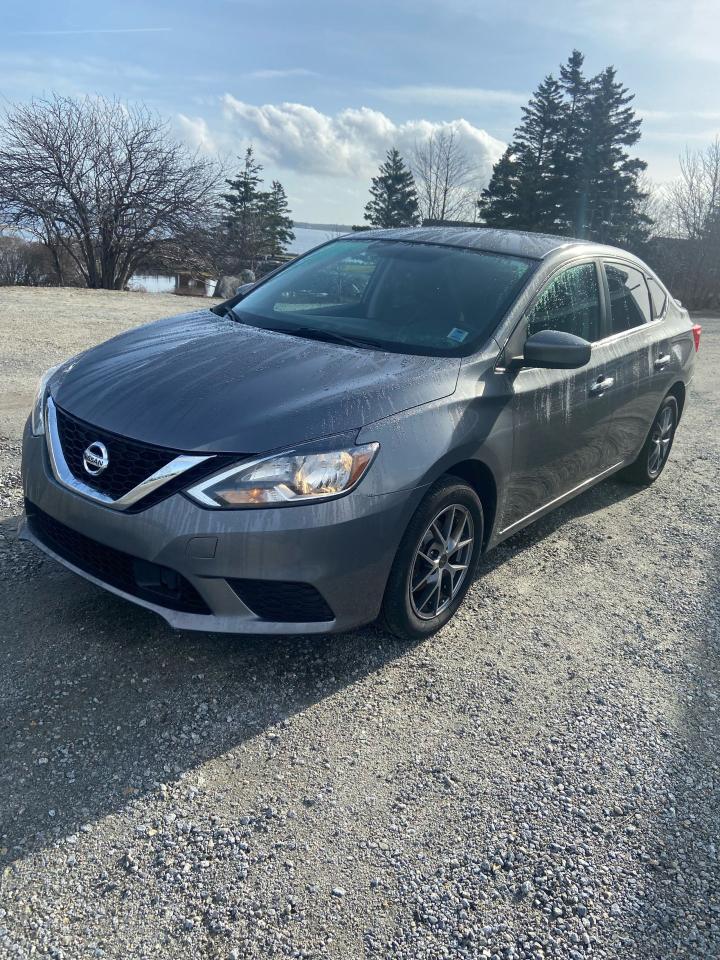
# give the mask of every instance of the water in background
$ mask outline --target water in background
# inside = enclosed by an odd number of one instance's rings
[[[299,227],[294,228],[295,238],[289,246],[288,252],[296,254],[303,253],[342,234],[337,231]],[[128,285],[130,289],[141,290],[151,293],[175,293],[177,278],[173,275],[132,275]],[[207,296],[212,296],[216,281],[208,281],[206,289]]]
[[[129,289],[134,290],[143,290],[149,293],[174,293],[176,286],[177,276],[153,275],[154,276],[145,275],[133,275],[128,284]]]
[[[295,240],[291,242],[288,248],[288,252],[295,253],[304,253],[316,246],[342,234],[336,231],[299,227],[294,227]]]

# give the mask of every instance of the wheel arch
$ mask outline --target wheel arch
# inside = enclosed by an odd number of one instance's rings
[[[678,405],[678,423],[681,419],[685,403],[686,395],[686,389],[685,385],[682,381],[678,380],[673,385],[668,392],[668,396],[674,396]]]
[[[497,484],[494,474],[488,465],[482,461],[474,459],[466,459],[446,468],[445,474],[457,477],[463,480],[471,486],[477,494],[482,504],[484,519],[483,542],[483,549],[488,545],[494,525],[497,509]]]

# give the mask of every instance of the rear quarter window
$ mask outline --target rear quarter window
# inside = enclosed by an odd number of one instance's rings
[[[653,314],[653,318],[656,319],[662,315],[665,309],[667,298],[667,294],[660,284],[653,277],[648,277],[647,280],[651,301]]]

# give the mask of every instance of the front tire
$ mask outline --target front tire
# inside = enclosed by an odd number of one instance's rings
[[[410,522],[399,547],[387,584],[382,607],[382,617],[392,633],[404,640],[420,639],[432,635],[448,622],[461,604],[472,582],[481,552],[484,524],[482,505],[475,491],[458,477],[446,476],[435,483],[426,495]]]
[[[675,397],[669,394],[660,406],[642,449],[634,462],[620,472],[619,476],[628,482],[643,486],[651,485],[662,473],[670,454],[678,421],[678,405]]]

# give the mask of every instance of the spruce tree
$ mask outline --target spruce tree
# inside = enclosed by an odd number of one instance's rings
[[[258,248],[261,241],[260,210],[262,195],[260,190],[262,166],[255,160],[252,145],[246,149],[241,170],[236,178],[226,180],[229,190],[221,196],[222,202],[221,208],[222,222],[226,232],[226,241],[229,251],[237,261],[254,261],[258,255]]]
[[[364,217],[372,226],[387,228],[417,225],[420,221],[417,194],[413,177],[396,148],[392,148],[387,154],[386,160],[381,166],[377,176],[372,178],[370,190],[371,198],[366,205]]]
[[[271,257],[276,257],[285,253],[288,245],[295,237],[293,230],[293,225],[284,188],[279,181],[273,181],[271,190],[260,195],[260,217],[263,242],[263,253]]]
[[[556,203],[551,191],[555,158],[562,127],[563,107],[562,93],[559,83],[552,75],[548,75],[539,86],[527,106],[523,108],[523,118],[503,158],[496,164],[489,186],[483,191],[480,207],[484,222],[491,226],[503,226],[514,229],[551,230],[556,226]]]
[[[547,76],[523,111],[523,119],[506,151],[494,167],[492,177],[479,202],[481,216],[486,225],[560,233],[634,246],[646,237],[650,220],[640,211],[644,196],[637,179],[647,164],[629,155],[628,149],[640,139],[640,122],[629,105],[633,97],[617,79],[612,66],[588,82],[583,73],[583,55],[575,49],[560,70],[559,82]]]
[[[551,231],[556,228],[557,215],[556,202],[553,193],[555,170],[554,164],[562,131],[563,107],[562,91],[559,82],[551,75],[547,75],[540,85],[527,107],[523,109],[523,120],[515,135],[522,174],[519,181],[519,206],[524,229]]]
[[[564,142],[566,146],[572,142],[572,134],[582,116],[584,105],[588,91],[588,82],[583,73],[584,55],[575,48],[568,59],[567,63],[560,66],[560,86],[567,100],[567,106],[564,135]]]
[[[635,97],[616,79],[616,70],[609,66],[591,81],[586,107],[585,129],[580,175],[578,209],[574,226],[577,235],[603,242],[636,245],[648,236],[649,219],[638,209],[645,196],[640,187],[638,177],[647,165],[643,160],[630,157],[626,148],[635,144],[640,138],[640,120],[629,105]]]
[[[575,48],[566,63],[560,67],[560,86],[565,98],[561,126],[561,134],[555,154],[551,190],[556,204],[558,233],[571,234],[575,233],[580,193],[580,178],[587,119],[587,102],[589,83],[583,72],[584,55]]]
[[[233,273],[244,267],[253,266],[263,257],[276,257],[285,252],[287,246],[294,238],[292,221],[284,188],[280,182],[273,181],[271,191],[262,190],[262,167],[255,159],[253,149],[250,145],[245,152],[241,169],[236,178],[227,180],[229,191],[222,195],[221,221],[224,232],[223,240],[225,268]]]
[[[494,166],[491,179],[487,188],[483,190],[481,197],[477,202],[479,213],[484,224],[495,227],[512,229],[517,226],[517,201],[520,172],[519,161],[513,156],[511,144]]]

